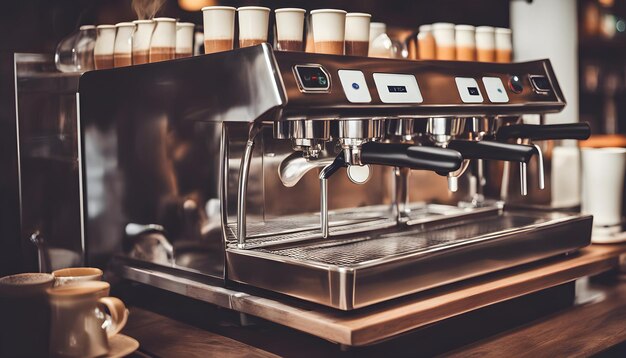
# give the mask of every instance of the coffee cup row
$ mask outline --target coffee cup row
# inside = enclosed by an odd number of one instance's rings
[[[161,17],[148,20],[138,20],[130,22],[122,22],[115,25],[97,25],[97,36],[94,51],[94,63],[96,69],[105,69],[167,60],[192,56],[195,24],[186,22],[177,22],[174,18]]]
[[[512,49],[511,30],[507,28],[496,28],[489,26],[458,25],[440,22],[429,25],[423,25],[419,27],[419,32],[417,36],[418,59],[429,60],[452,60],[508,63],[512,61]]]
[[[127,322],[129,311],[121,300],[109,296],[110,284],[102,280],[103,273],[99,268],[80,267],[57,270],[51,274],[41,273],[23,273],[0,278],[0,312],[5,324],[0,327],[0,356],[37,356],[90,357],[101,356],[109,353],[111,349],[109,341],[119,333]]]
[[[237,16],[239,34],[238,43],[239,47],[253,46],[268,41],[269,19],[271,11],[268,7],[248,6],[237,8],[225,6],[208,6],[203,8],[204,42],[205,53],[212,53],[230,50],[234,48],[235,38],[235,16]],[[368,56],[369,38],[370,14],[362,13],[349,13],[343,10],[333,9],[318,9],[310,12],[312,25],[312,34],[314,46],[314,52],[326,54]],[[306,10],[298,8],[281,8],[275,10],[277,50],[290,51],[304,51],[304,46],[303,36]]]

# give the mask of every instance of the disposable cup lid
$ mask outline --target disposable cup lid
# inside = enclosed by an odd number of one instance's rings
[[[335,9],[318,9],[310,11],[311,15],[319,13],[334,13],[347,14],[347,12],[343,10]]]
[[[275,13],[288,12],[296,12],[305,13],[306,11],[305,9],[297,8],[279,8],[274,11]]]
[[[260,11],[265,11],[269,12],[270,10],[270,9],[266,7],[254,6],[245,6],[237,8],[237,11],[247,11],[251,10]]]
[[[206,6],[201,9],[201,11],[218,10],[227,10],[236,11],[236,9],[235,7],[227,6]]]
[[[352,13],[348,13],[347,12],[346,17],[366,17],[371,18],[371,14],[358,12],[354,12]]]

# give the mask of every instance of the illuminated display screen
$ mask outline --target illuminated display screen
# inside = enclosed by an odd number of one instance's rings
[[[392,93],[407,93],[407,89],[406,86],[387,86],[389,92]]]

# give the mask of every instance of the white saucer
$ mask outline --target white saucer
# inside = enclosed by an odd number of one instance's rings
[[[615,225],[617,226],[603,227],[593,227],[591,241],[595,244],[611,244],[622,243],[626,242],[626,231],[622,231],[622,225]]]

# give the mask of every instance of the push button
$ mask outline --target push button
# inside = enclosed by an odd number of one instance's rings
[[[347,99],[352,103],[371,103],[371,97],[368,86],[367,86],[363,72],[356,70],[339,70],[338,73],[341,84]]]
[[[474,78],[462,77],[456,77],[455,80],[460,97],[463,103],[483,103],[483,98],[481,93],[477,82]]]
[[[484,86],[488,97],[490,102],[495,103],[505,103],[509,102],[509,98],[505,88],[502,81],[499,77],[483,77],[482,80]]]
[[[511,91],[517,94],[521,93],[522,92],[524,88],[523,86],[523,82],[519,76],[514,75],[510,77],[509,82],[509,87]]]

